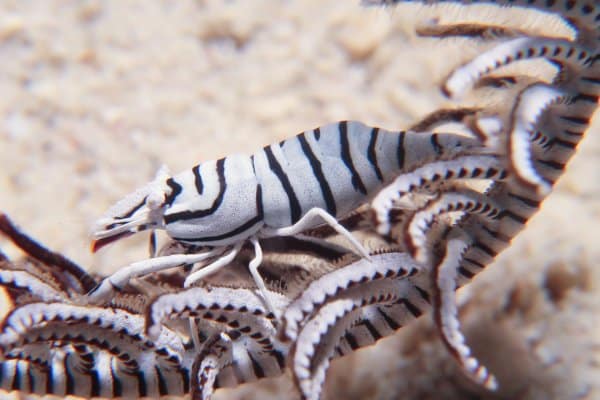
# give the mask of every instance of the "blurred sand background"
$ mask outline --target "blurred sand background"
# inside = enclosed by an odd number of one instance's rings
[[[533,13],[480,8],[462,11],[456,6],[430,10],[404,5],[394,10],[363,9],[357,0],[137,1],[4,1],[0,2],[0,210],[6,212],[30,234],[93,271],[105,271],[147,257],[146,237],[133,237],[92,256],[89,252],[89,230],[93,221],[115,201],[152,178],[161,163],[176,172],[200,162],[236,152],[249,153],[270,143],[335,120],[350,119],[390,129],[400,129],[447,102],[437,88],[449,71],[478,50],[468,41],[456,39],[444,41],[414,37],[415,24],[436,16],[448,21],[461,16],[473,20],[494,21],[532,30],[570,31],[553,19]],[[461,294],[467,336],[477,355],[497,373],[503,388],[496,397],[479,392],[464,381],[439,344],[426,319],[370,349],[333,364],[327,384],[327,398],[379,399],[502,398],[600,399],[600,214],[600,134],[597,123],[589,132],[553,194],[508,251]],[[216,399],[297,398],[287,377],[217,392]],[[19,254],[0,239],[0,246],[13,256]]]

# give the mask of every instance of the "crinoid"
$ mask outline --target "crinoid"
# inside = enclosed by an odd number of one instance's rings
[[[480,277],[497,275],[493,287],[472,290],[460,317],[456,289],[466,285],[504,251],[550,194],[587,130],[598,103],[600,72],[597,66],[600,12],[596,1],[482,1],[492,7],[510,5],[524,12],[546,11],[572,30],[572,35],[554,35],[530,27],[459,18],[474,10],[470,1],[453,1],[461,11],[457,22],[434,20],[418,28],[416,33],[440,44],[477,46],[480,52],[457,61],[443,60],[444,78],[439,82],[440,92],[451,99],[387,141],[380,138],[384,132],[361,123],[343,121],[318,128],[264,149],[261,154],[288,197],[290,222],[301,215],[299,202],[281,164],[283,146],[299,165],[306,161],[318,183],[307,191],[321,194],[331,219],[327,225],[308,224],[271,235],[244,236],[239,240],[209,243],[217,252],[202,243],[173,236],[157,252],[154,241],[149,260],[130,265],[124,273],[93,275],[57,252],[50,251],[18,229],[5,214],[0,214],[0,232],[26,255],[16,262],[0,251],[0,283],[11,303],[0,328],[0,388],[25,393],[125,398],[191,395],[192,399],[209,399],[216,389],[288,374],[297,391],[282,390],[281,396],[314,400],[341,397],[354,390],[353,397],[463,398],[476,392],[480,398],[583,398],[600,392],[587,375],[552,380],[579,348],[555,350],[540,326],[552,326],[552,318],[530,322],[545,295],[565,321],[561,308],[571,286],[585,288],[586,278],[554,264],[541,285],[528,292],[526,270],[496,267]],[[252,171],[227,168],[223,158],[211,169],[199,166],[175,179],[158,179],[114,208],[98,240],[107,242],[139,230],[165,227],[159,214],[181,196],[176,214],[192,225],[196,216],[216,212],[224,201],[230,213],[263,211],[262,200],[278,182],[266,179],[250,190],[252,205],[242,211],[234,196],[225,197],[228,182]],[[217,194],[208,212],[188,199],[197,192]],[[326,380],[332,359],[376,360],[367,368],[351,368],[353,361],[338,365]],[[335,153],[339,179],[335,180],[322,168],[327,151]],[[506,327],[510,316],[528,323],[524,340]],[[361,195],[346,204],[350,213],[336,213],[335,195],[342,199],[353,191]],[[433,338],[440,338],[452,364],[438,361]],[[399,336],[366,352],[355,352],[399,331]],[[228,219],[216,214],[213,223],[236,224],[244,213]],[[431,311],[431,325],[412,321]],[[534,59],[539,62],[527,68],[511,68]],[[113,254],[110,265],[128,265]],[[522,368],[516,357],[527,358],[527,368]],[[532,385],[518,381],[536,376]],[[402,1],[368,1],[387,5]],[[525,263],[526,256],[516,255],[516,262]],[[192,232],[199,233],[204,227],[193,225]],[[371,181],[380,184],[367,193]],[[346,246],[349,239],[359,255]],[[210,275],[201,268],[212,264]]]

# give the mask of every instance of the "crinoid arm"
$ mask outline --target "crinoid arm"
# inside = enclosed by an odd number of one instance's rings
[[[272,338],[275,334],[274,317],[267,309],[259,296],[251,290],[241,288],[235,289],[215,287],[210,290],[199,287],[194,287],[175,293],[170,293],[159,296],[149,304],[146,313],[145,330],[150,337],[154,337],[161,332],[162,325],[168,320],[191,317],[195,319],[202,319],[219,324],[228,329],[236,329],[245,335],[251,336],[267,349],[271,348]],[[289,301],[284,297],[275,293],[271,293],[276,308],[281,311]]]
[[[468,244],[464,239],[457,237],[448,240],[444,257],[434,269],[435,278],[434,303],[433,311],[436,324],[444,343],[452,355],[459,363],[468,376],[476,382],[491,390],[497,389],[498,385],[494,376],[471,355],[471,350],[465,343],[465,338],[461,332],[455,293],[457,272],[464,252]]]
[[[545,84],[537,83],[526,88],[519,95],[516,101],[511,114],[511,125],[508,140],[509,146],[508,153],[511,166],[518,179],[525,183],[533,186],[544,193],[548,193],[551,189],[551,185],[546,181],[535,171],[531,147],[531,138],[534,134],[534,130],[541,114],[548,105],[563,97],[563,93],[555,88]]]
[[[380,338],[384,332],[394,332],[393,325],[397,328],[412,318],[418,317],[429,304],[420,299],[408,276],[393,276],[369,281],[361,281],[360,285],[340,293],[323,305],[309,318],[300,331],[295,341],[292,351],[292,370],[296,382],[303,396],[308,399],[318,399],[325,379],[326,372],[340,345],[352,337],[363,345],[371,344]],[[393,324],[384,319],[371,319],[370,311],[375,307],[393,307],[398,305],[404,307],[404,314],[401,318],[396,314]],[[356,329],[359,323],[367,327],[367,331]]]
[[[81,287],[76,287],[72,285],[71,289],[83,293],[92,289],[96,284],[95,280],[81,267],[63,255],[48,249],[32,238],[20,230],[6,214],[0,212],[0,232],[7,237],[18,247],[28,255],[47,267],[47,271],[56,277],[57,281],[62,282],[68,281],[71,276]]]
[[[520,37],[500,44],[482,53],[464,65],[454,70],[443,86],[442,90],[448,97],[459,98],[482,77],[501,67],[517,61],[536,58],[545,58],[568,64],[577,69],[582,70],[594,62],[595,56],[593,51],[567,40],[559,39],[524,37]]]
[[[392,252],[375,253],[371,255],[374,262],[370,263],[363,259],[352,262],[344,267],[335,270],[310,283],[300,296],[286,308],[282,316],[282,324],[279,335],[287,340],[295,340],[299,330],[306,319],[316,311],[320,305],[347,291],[363,282],[386,278],[406,276],[417,273],[419,267],[406,253]]]
[[[472,214],[477,214],[486,219],[492,224],[496,217],[501,213],[502,209],[483,194],[476,191],[463,188],[443,193],[436,198],[430,201],[426,206],[414,213],[407,223],[404,236],[404,240],[409,250],[416,261],[426,265],[430,265],[431,261],[430,253],[431,241],[430,229],[435,220],[442,215],[455,212]]]
[[[406,174],[401,175],[393,182],[376,196],[371,203],[376,215],[378,226],[377,230],[380,234],[388,235],[390,231],[389,214],[396,201],[406,195],[422,187],[428,183],[435,183],[443,180],[447,182],[459,179],[489,179],[502,180],[507,177],[507,173],[498,157],[490,155],[460,157],[454,160],[435,162],[424,166]]]
[[[194,361],[191,371],[191,396],[192,400],[209,400],[214,392],[215,382],[219,373],[224,367],[232,362],[232,355],[231,357],[232,347],[231,338],[225,333],[218,333],[207,340],[202,351],[200,351]]]
[[[445,25],[441,25],[436,23],[429,23],[416,27],[416,33],[420,36],[440,38],[457,37],[462,37],[479,38],[485,40],[494,40],[502,38],[509,38],[517,36],[521,36],[525,33],[521,30],[509,28],[499,25],[493,25],[477,23],[461,23]]]

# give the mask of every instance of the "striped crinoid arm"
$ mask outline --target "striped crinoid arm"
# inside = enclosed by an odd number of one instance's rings
[[[458,362],[467,377],[491,390],[497,389],[498,385],[496,379],[476,358],[472,356],[470,348],[466,345],[464,336],[461,331],[455,294],[457,275],[465,250],[469,247],[469,241],[459,237],[451,237],[447,240],[443,255],[435,263],[433,271],[434,283],[434,305],[433,309],[434,321],[444,344],[451,354]]]
[[[524,31],[518,29],[503,27],[504,26],[475,23],[461,23],[446,25],[440,25],[435,23],[423,25],[416,27],[416,33],[421,36],[430,37],[444,38],[456,36],[461,37],[471,37],[491,40],[501,38],[507,38],[511,37],[522,36]]]
[[[481,4],[486,4],[538,10],[559,16],[568,24],[574,28],[577,41],[581,43],[592,44],[596,45],[598,40],[598,29],[600,26],[600,7],[596,1],[592,0],[485,0],[362,0],[365,5],[385,5],[390,6],[408,2],[429,5],[441,3],[455,3],[464,5]],[[480,31],[486,32],[483,26]],[[449,31],[453,33],[457,30]]]
[[[32,303],[17,308],[9,313],[3,322],[0,338],[0,348],[4,356],[23,346],[45,342],[51,343],[62,342],[86,345],[103,351],[107,351],[117,359],[122,361],[124,368],[136,370],[142,362],[141,357],[153,357],[156,365],[176,368],[182,362],[183,345],[174,333],[166,329],[162,329],[158,338],[152,341],[143,334],[144,321],[142,317],[122,310],[72,305],[63,303]]]
[[[70,396],[76,396],[80,398],[137,398],[144,397],[157,398],[163,396],[179,396],[189,393],[189,372],[185,370],[178,371],[147,363],[138,371],[133,373],[129,370],[120,368],[119,364],[109,353],[95,351],[88,353],[82,352],[72,344],[54,347],[49,350],[52,356],[48,365],[41,366],[37,363],[21,359],[4,360],[0,362],[0,389],[41,395]]]
[[[97,282],[81,267],[63,255],[48,249],[25,233],[19,229],[15,223],[5,214],[0,211],[0,233],[11,241],[14,245],[18,247],[30,258],[38,262],[29,266],[29,272],[38,276],[41,280],[50,281],[67,295],[72,294],[83,294],[95,287]],[[33,293],[37,293],[34,291],[30,291],[25,287],[21,289]],[[2,266],[11,269],[10,263]]]
[[[443,91],[452,97],[458,97],[483,77],[503,66],[522,60],[540,58],[550,62],[559,68],[559,72],[549,84],[539,82],[521,90],[516,98],[505,128],[503,143],[505,143],[508,164],[515,176],[524,184],[537,186],[538,190],[549,192],[550,184],[562,174],[564,167],[583,135],[597,107],[600,88],[598,76],[600,68],[597,63],[600,40],[600,6],[597,2],[588,0],[526,1],[465,1],[448,1],[452,3],[473,4],[493,4],[536,9],[560,16],[565,22],[574,28],[574,40],[552,37],[553,31],[547,36],[530,37],[525,30],[515,39],[501,41],[453,71],[443,85]],[[553,156],[551,161],[546,153],[548,145],[560,148],[560,156]],[[542,179],[537,168],[546,169],[547,180]],[[457,35],[460,30],[447,28],[450,35]],[[391,1],[384,4],[399,3],[403,1]],[[534,157],[539,167],[534,169]],[[445,2],[423,2],[428,4]]]
[[[523,90],[510,115],[509,143],[516,149],[510,151],[508,158],[512,160],[512,171],[521,170],[509,175],[518,178],[495,182],[486,195],[503,209],[494,227],[468,217],[459,225],[473,240],[472,246],[466,251],[462,265],[459,271],[459,282],[463,283],[491,262],[497,254],[509,245],[511,239],[524,228],[527,221],[538,211],[541,204],[549,193],[539,189],[540,185],[550,187],[562,176],[568,162],[575,152],[578,144],[585,135],[592,117],[598,106],[599,85],[591,82],[600,82],[600,67],[595,64],[582,70],[568,80],[558,82],[551,86],[544,84],[535,84]],[[531,128],[533,119],[529,117],[538,114],[534,127],[550,140],[540,147],[535,141],[531,144],[526,143],[524,131]],[[556,87],[571,94],[571,99],[543,107],[544,97],[551,98]],[[534,103],[533,107],[527,107],[528,103]],[[539,97],[539,91],[546,94]],[[523,99],[531,95],[531,100]]]
[[[458,187],[458,188],[442,192],[423,207],[414,212],[407,222],[402,236],[409,252],[416,261],[425,265],[431,265],[431,260],[433,248],[437,243],[438,235],[432,232],[432,226],[443,221],[442,226],[452,225],[451,221],[442,218],[452,213],[459,213],[463,215],[477,215],[479,220],[485,219],[489,225],[494,225],[497,218],[503,210],[483,193],[470,189]]]
[[[531,185],[548,194],[552,183],[562,172],[561,168],[551,179],[544,180],[534,165],[533,159],[537,157],[541,168],[557,169],[548,159],[546,152],[548,146],[556,146],[562,149],[562,165],[569,159],[596,109],[599,94],[597,85],[590,84],[598,74],[598,68],[594,63],[598,56],[597,50],[568,44],[559,39],[542,39],[549,43],[539,48],[539,55],[561,66],[560,73],[551,84],[535,83],[522,90],[516,98],[509,116],[503,141],[506,145],[507,163],[516,178],[526,185]],[[493,68],[501,64],[498,60],[511,61],[513,56],[503,55],[511,45],[521,45],[515,41],[502,44],[484,53],[471,62],[455,71],[445,84],[457,88],[472,78],[479,77],[479,72],[488,73],[481,68],[477,73],[477,59],[481,60],[482,65],[486,63],[485,59],[488,55],[495,60]],[[564,54],[564,58],[555,57],[557,53]],[[524,54],[522,49],[517,51],[517,55]],[[536,53],[529,49],[527,54]],[[522,38],[523,43],[530,39]],[[496,57],[493,53],[501,53]],[[549,46],[554,46],[552,52]]]
[[[33,303],[16,308],[5,319],[0,337],[3,359],[0,364],[3,371],[11,371],[14,380],[22,381],[25,374],[35,380],[36,384],[24,383],[15,384],[7,379],[3,379],[1,387],[6,390],[18,390],[29,393],[65,395],[70,394],[88,398],[95,397],[135,397],[183,394],[189,390],[189,366],[184,363],[184,349],[180,337],[165,328],[156,341],[150,341],[143,333],[144,317],[119,310],[77,306],[61,303]],[[47,382],[43,388],[38,386],[37,382]]]
[[[370,345],[382,337],[392,334],[402,325],[422,314],[429,306],[420,292],[410,280],[409,276],[393,277],[363,281],[354,287],[338,294],[325,303],[303,324],[292,347],[290,357],[294,379],[304,398],[318,400],[331,359],[348,351],[349,340],[354,347]],[[397,263],[402,263],[404,257],[398,257]]]
[[[342,260],[339,268],[312,281],[299,296],[290,303],[284,311],[279,335],[286,340],[295,341],[302,326],[322,305],[339,296],[351,296],[355,294],[359,295],[362,291],[361,287],[363,283],[387,279],[396,279],[408,277],[418,273],[420,267],[405,253],[392,250],[388,251],[371,253],[371,262],[363,259],[357,260]],[[426,294],[421,290],[424,297],[414,300],[420,302],[426,300]]]
[[[85,383],[90,393],[96,396],[102,396],[98,372],[93,370],[96,366],[97,354],[84,345],[64,344],[50,345],[46,343],[40,343],[26,345],[18,354],[13,354],[11,358],[0,363],[4,377],[8,375],[7,379],[0,379],[0,387],[9,390],[17,390],[27,393],[33,393],[43,395],[51,393],[62,395],[80,393],[84,394],[85,388],[75,388],[77,384]],[[63,367],[63,371],[56,370]],[[60,365],[56,361],[60,359]]]
[[[270,378],[279,376],[283,374],[286,367],[286,361],[289,351],[289,345],[277,342],[272,350],[266,352],[256,341],[252,340],[246,336],[240,335],[238,331],[231,331],[226,334],[232,339],[231,362],[222,366],[218,373],[214,382],[214,389],[230,387],[235,387],[241,384],[252,382],[265,378]]]
[[[10,269],[0,269],[0,286],[5,287],[11,291],[16,293],[15,297],[19,298],[19,294],[27,294],[30,298],[32,297],[44,302],[58,301],[65,300],[65,293],[59,290],[54,286],[47,283],[39,277],[34,275],[27,271]],[[0,266],[1,267],[12,267],[7,263]]]
[[[448,183],[454,181],[477,180],[495,181],[507,179],[508,173],[504,166],[501,158],[493,155],[472,155],[458,158],[454,160],[431,163],[406,174],[400,175],[388,186],[377,194],[371,204],[375,213],[378,233],[388,236],[391,230],[390,213],[395,203],[410,193],[424,189],[427,185],[441,182]]]
[[[201,287],[196,287],[173,293],[161,295],[149,304],[146,313],[146,330],[150,335],[163,324],[168,324],[178,320],[191,319],[195,321],[188,326],[198,332],[190,332],[190,337],[195,337],[195,359],[191,374],[191,389],[193,398],[207,399],[218,387],[233,387],[243,383],[255,381],[262,378],[279,376],[283,373],[289,345],[279,342],[275,335],[275,320],[256,291],[242,288],[230,288],[214,287],[209,290]],[[273,292],[274,306],[279,310],[283,310],[290,300]]]
[[[215,388],[215,382],[218,375],[225,366],[231,364],[232,360],[232,342],[230,336],[223,332],[220,332],[207,339],[201,351],[198,352],[191,369],[191,396],[192,400],[206,400],[211,398]]]
[[[481,78],[502,67],[518,61],[537,58],[543,58],[568,67],[572,70],[580,71],[593,64],[597,55],[594,48],[589,48],[564,39],[528,37],[520,37],[499,44],[484,52],[462,66],[453,71],[442,87],[443,92],[450,97],[459,98]]]
[[[539,210],[539,206],[546,196],[531,186],[522,185],[515,181],[495,182],[485,195],[499,207],[500,211],[492,221],[475,214],[467,214],[455,225],[436,238],[438,245],[443,251],[432,264],[434,275],[433,297],[434,301],[434,320],[445,345],[470,377],[475,381],[491,389],[496,387],[497,383],[491,374],[472,356],[461,332],[454,290],[467,283],[488,265],[492,263],[498,254],[509,246],[511,239],[522,230],[529,219]],[[549,161],[561,154],[561,150],[551,149],[544,155]],[[551,181],[552,175],[543,175],[545,170],[540,170],[544,179]]]
[[[191,368],[190,377],[190,389],[192,398],[205,400],[210,398],[216,389],[228,387],[235,387],[241,384],[256,381],[260,379],[280,376],[284,372],[286,359],[289,350],[288,346],[279,346],[275,349],[266,351],[256,342],[234,330],[227,332],[205,326],[202,332],[206,337],[202,343],[201,348],[192,355],[194,361]]]
[[[76,345],[84,345],[98,352],[103,351],[108,353],[114,357],[114,361],[118,368],[131,373],[138,373],[143,368],[139,365],[149,358],[154,358],[154,364],[164,369],[177,369],[181,361],[180,354],[160,348],[156,349],[151,342],[144,343],[135,335],[126,336],[121,331],[117,332],[87,324],[69,324],[54,322],[39,328],[30,329],[22,339],[22,343],[16,344],[4,354],[7,359],[20,358],[28,354],[38,346],[51,346],[55,343],[70,343]],[[36,358],[39,362],[48,363],[49,359]],[[46,354],[51,359],[52,353]],[[31,361],[31,356],[26,358]]]
[[[537,171],[534,165],[534,151],[532,140],[537,132],[541,132],[536,129],[540,118],[548,106],[564,96],[563,92],[550,85],[542,83],[535,83],[522,90],[517,97],[509,115],[509,123],[506,141],[507,145],[506,151],[509,165],[514,178],[524,185],[533,187],[544,194],[548,194],[551,189],[551,183],[544,179]],[[541,133],[545,143],[550,143],[552,139],[545,133]]]
[[[148,305],[146,312],[145,330],[151,338],[161,332],[164,323],[174,319],[189,318],[208,321],[219,326],[224,330],[236,331],[254,341],[266,351],[271,351],[274,347],[273,338],[276,333],[274,315],[269,312],[261,298],[252,290],[240,288],[235,289],[216,287],[209,290],[201,287],[196,287],[173,293],[165,294],[158,297]],[[289,301],[283,296],[272,292],[273,304],[277,310],[283,310]]]

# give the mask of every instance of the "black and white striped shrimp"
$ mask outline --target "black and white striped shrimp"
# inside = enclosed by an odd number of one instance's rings
[[[267,304],[265,285],[257,269],[263,258],[259,238],[295,235],[324,221],[351,242],[357,253],[368,259],[368,251],[336,220],[369,199],[400,173],[412,170],[434,160],[452,159],[480,147],[479,140],[455,134],[393,132],[367,126],[359,122],[342,121],[304,132],[292,138],[266,147],[252,155],[233,155],[214,161],[207,161],[170,178],[163,169],[155,180],[117,203],[97,223],[92,247],[94,251],[115,240],[144,230],[164,229],[171,238],[187,244],[210,247],[208,251],[191,254],[177,254],[150,259],[131,264],[104,280],[89,296],[92,302],[102,301],[115,289],[121,289],[131,278],[183,264],[193,264],[211,258],[219,257],[201,269],[193,269],[184,284],[188,286],[230,263],[246,241],[251,241],[255,250],[255,257],[249,264],[250,271]]]

